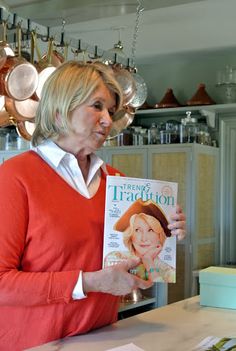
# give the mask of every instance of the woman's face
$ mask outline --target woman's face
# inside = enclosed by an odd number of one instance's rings
[[[68,135],[58,137],[58,144],[65,150],[74,154],[80,153],[86,155],[94,152],[101,147],[109,134],[112,124],[112,116],[115,111],[116,107],[115,95],[110,92],[102,81],[95,93],[85,102],[72,111],[70,115],[70,126],[71,130]]]
[[[132,240],[133,246],[137,255],[142,256],[146,254],[149,250],[155,249],[156,253],[159,254],[162,249],[162,245],[160,241],[160,234],[163,233],[163,229],[161,225],[161,223],[158,227],[158,232],[153,230],[149,224],[142,218],[138,217],[136,217],[133,224],[133,231]]]

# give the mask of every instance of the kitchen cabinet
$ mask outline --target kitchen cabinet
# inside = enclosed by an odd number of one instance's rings
[[[221,179],[220,188],[220,200],[219,204],[220,212],[220,219],[221,223],[220,228],[220,240],[221,262],[222,264],[226,264],[236,265],[236,196],[236,108],[235,111],[221,114],[219,122],[220,155],[221,163],[221,171],[220,175]]]
[[[177,249],[177,284],[168,284],[168,287],[159,283],[157,289],[152,292],[158,301],[159,295],[159,291],[166,288],[168,291],[168,303],[180,300],[184,298],[188,297],[197,292],[192,290],[195,285],[195,272],[200,269],[208,266],[217,264],[219,259],[219,178],[219,149],[214,147],[207,146],[194,143],[190,144],[153,145],[145,146],[109,147],[103,149],[103,159],[129,176],[163,180],[177,182],[179,186],[178,193],[178,201],[186,214],[187,220],[187,235],[185,240],[178,242]]]

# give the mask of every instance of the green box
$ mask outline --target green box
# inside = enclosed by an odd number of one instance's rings
[[[205,269],[200,270],[199,274],[200,292],[200,305],[215,307],[225,308],[236,309],[236,268],[231,268],[212,266]]]

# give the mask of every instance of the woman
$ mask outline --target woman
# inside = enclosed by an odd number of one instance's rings
[[[86,64],[70,61],[57,68],[48,79],[44,86],[36,117],[36,126],[32,139],[33,149],[6,161],[0,168],[0,211],[1,215],[0,244],[0,350],[20,350],[60,338],[87,332],[92,329],[116,322],[119,300],[118,296],[127,294],[138,287],[144,289],[152,285],[151,281],[145,281],[127,272],[138,264],[139,260],[131,259],[117,266],[102,269],[103,230],[106,174],[114,175],[118,172],[93,154],[104,144],[112,125],[112,116],[122,106],[122,93],[109,68],[101,64]],[[180,221],[175,221],[180,235],[186,231]],[[177,214],[175,219],[180,220],[182,215]]]

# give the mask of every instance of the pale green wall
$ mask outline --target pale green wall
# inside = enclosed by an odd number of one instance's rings
[[[166,92],[167,88],[172,88],[177,99],[184,105],[188,99],[190,99],[196,91],[199,83],[205,83],[207,92],[218,103],[224,103],[222,88],[218,88],[215,86],[217,77],[217,71],[223,68],[227,65],[231,65],[236,68],[236,48],[232,48],[232,49],[203,52],[187,53],[175,55],[161,56],[157,57],[153,62],[138,66],[138,73],[144,78],[148,88],[148,97],[147,101],[151,104],[159,102]]]

